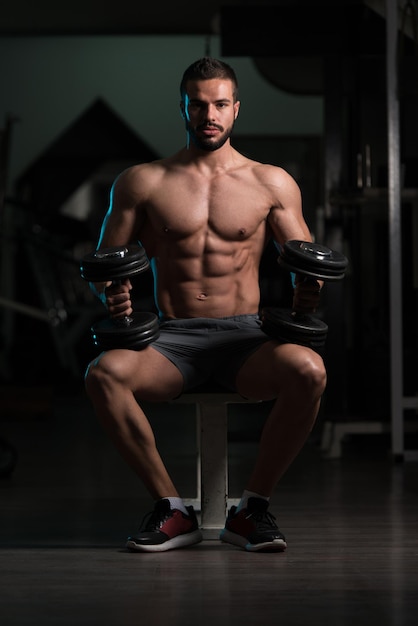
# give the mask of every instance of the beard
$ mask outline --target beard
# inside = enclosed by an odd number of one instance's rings
[[[225,130],[224,128],[218,125],[210,125],[213,127],[218,129],[222,133],[216,140],[210,137],[201,136],[197,133],[208,125],[206,124],[194,128],[186,121],[186,130],[193,144],[198,148],[205,151],[215,151],[222,147],[230,137],[234,128],[234,124]]]

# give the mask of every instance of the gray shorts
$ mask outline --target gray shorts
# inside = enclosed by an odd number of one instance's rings
[[[168,358],[182,373],[184,380],[183,392],[202,384],[209,380],[219,384],[223,387],[235,391],[235,381],[237,373],[248,356],[270,339],[261,328],[261,322],[258,315],[241,315],[223,318],[197,318],[169,320],[160,322],[160,337],[149,345]]]

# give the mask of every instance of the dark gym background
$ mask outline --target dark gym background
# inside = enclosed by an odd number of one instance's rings
[[[129,533],[128,523],[138,523],[136,492],[146,499],[108,445],[96,423],[83,391],[83,369],[96,352],[90,338],[90,324],[105,313],[79,276],[78,259],[94,247],[113,178],[126,166],[172,153],[185,142],[178,109],[180,76],[188,63],[207,53],[224,59],[237,70],[242,106],[232,145],[253,158],[283,166],[293,174],[302,188],[306,218],[317,241],[346,253],[351,265],[343,282],[326,284],[320,315],[330,325],[324,355],[330,377],[320,416],[302,461],[297,462],[284,487],[295,513],[287,521],[292,529],[302,523],[302,541],[312,562],[322,558],[309,552],[313,536],[317,551],[333,536],[323,567],[337,564],[339,546],[364,542],[364,551],[375,541],[376,549],[354,573],[345,554],[341,571],[326,569],[325,580],[342,583],[331,600],[318,607],[312,594],[306,604],[324,624],[345,624],[341,616],[399,626],[409,625],[410,589],[418,582],[416,566],[408,559],[417,554],[416,517],[418,508],[416,475],[418,368],[418,118],[418,0],[279,0],[214,2],[204,6],[190,0],[154,3],[74,1],[63,6],[46,0],[34,3],[17,0],[2,7],[0,23],[0,159],[0,485],[7,513],[0,534],[6,556],[25,548],[49,570],[44,555],[29,550],[54,546],[54,567],[59,567],[62,549],[103,544],[111,530]],[[390,257],[388,111],[386,63],[388,6],[395,7],[398,23],[396,96],[399,104],[399,158],[401,177],[401,253],[402,393],[408,398],[401,449],[410,452],[411,463],[393,454]],[[255,407],[232,409],[229,425],[236,472],[231,479],[237,486],[248,450],[255,446],[262,426]],[[65,616],[53,610],[50,623],[35,595],[17,610],[9,594],[6,626],[34,623],[95,624],[94,610]],[[275,249],[269,246],[259,272],[264,303],[288,306],[290,291],[289,279],[277,266]],[[305,615],[297,600],[301,581],[294,570],[287,591],[289,624],[304,624]],[[137,307],[153,307],[151,275],[141,277],[135,287]],[[172,418],[182,423],[183,437],[175,440],[179,450],[193,442],[193,420],[175,408]],[[276,623],[281,613],[271,606],[268,614],[248,610],[245,623]],[[373,560],[393,532],[391,567]],[[155,424],[170,455],[166,418],[154,414]],[[233,623],[243,604],[242,596],[225,623]],[[392,567],[402,573],[389,584],[381,571],[393,572]],[[178,475],[182,479],[190,473],[182,465],[189,452],[185,452]],[[12,568],[17,580],[26,568],[15,563]],[[130,624],[128,615],[104,623]],[[97,570],[92,570],[93,587],[99,596]],[[371,591],[374,602],[360,599],[363,590]],[[216,571],[219,580],[228,564],[220,563]],[[141,576],[146,583],[149,569],[142,562]],[[305,568],[304,554],[295,555],[296,562]],[[351,523],[362,531],[351,537],[349,527]],[[399,561],[394,565],[398,539],[401,543]],[[36,574],[30,565],[28,590]],[[257,575],[265,569],[264,561],[255,566]],[[337,533],[341,519],[345,538]]]
[[[221,56],[235,65],[240,78],[243,105],[233,144],[254,158],[283,165],[295,176],[303,190],[305,215],[316,240],[342,250],[350,259],[349,274],[341,285],[327,285],[322,310],[331,330],[326,351],[330,381],[323,409],[323,420],[364,419],[390,424],[390,385],[387,102],[386,97],[386,26],[384,2],[267,2],[259,9],[247,3],[233,2],[211,6],[211,17],[191,15],[187,3],[177,3],[165,21],[148,6],[142,8],[139,16],[128,1],[110,24],[106,8],[84,14],[80,22],[76,10],[56,14],[25,3],[24,15],[9,7],[0,26],[5,79],[2,155],[2,233],[1,377],[4,384],[40,384],[47,386],[78,381],[91,352],[87,331],[94,316],[102,312],[77,276],[76,259],[95,245],[100,222],[107,207],[109,187],[116,174],[129,164],[158,157],[176,150],[185,137],[178,115],[178,80],[188,61],[207,52]],[[407,2],[399,4],[399,22],[406,34],[399,39],[400,113],[400,154],[404,192],[402,207],[403,320],[405,331],[403,355],[405,395],[416,395],[416,319],[418,275],[415,245],[417,232],[416,201],[417,172],[416,69],[413,15]],[[264,264],[261,279],[270,299],[278,288],[277,267]],[[123,48],[137,39],[140,46],[127,71]],[[42,73],[42,55],[48,55],[48,74]],[[65,93],[53,91],[55,84],[64,81]],[[22,353],[31,367],[21,367]],[[173,49],[179,50],[173,66]],[[57,62],[49,66],[56,50]],[[275,278],[266,281],[266,272]]]

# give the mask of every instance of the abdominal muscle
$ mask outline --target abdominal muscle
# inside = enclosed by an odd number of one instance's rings
[[[233,255],[214,255],[204,256],[200,258],[185,258],[180,261],[159,257],[153,266],[156,282],[156,291],[158,307],[163,317],[168,318],[178,318],[211,317],[216,318],[258,313],[260,295],[258,279],[258,265],[253,262],[250,255],[245,255],[244,262]]]
[[[243,293],[243,286],[231,280],[223,281],[216,280],[216,288],[210,286],[211,281],[205,281],[205,284],[193,284],[181,285],[175,290],[160,288],[157,295],[158,306],[162,316],[167,319],[176,318],[206,317],[217,318],[258,313],[259,295],[258,291],[252,295]]]

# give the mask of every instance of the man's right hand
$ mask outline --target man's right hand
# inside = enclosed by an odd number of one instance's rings
[[[106,283],[105,289],[100,293],[100,298],[107,308],[111,318],[117,318],[129,316],[133,313],[132,302],[131,303],[130,293],[132,286],[130,279],[127,278],[122,281]]]
[[[323,283],[323,281],[297,274],[294,283],[293,308],[294,311],[300,313],[315,313],[320,303],[320,293]]]

